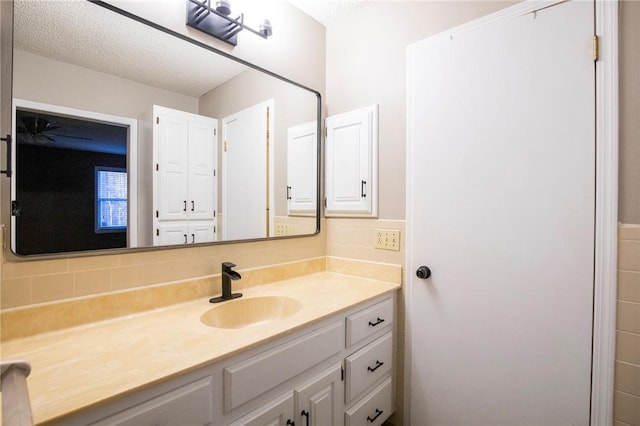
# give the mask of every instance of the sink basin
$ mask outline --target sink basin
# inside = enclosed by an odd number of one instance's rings
[[[302,305],[300,302],[293,298],[282,296],[263,296],[265,297],[246,298],[242,298],[224,302],[206,311],[200,318],[201,322],[211,327],[231,329],[262,325],[271,322],[284,319],[293,315],[299,311]]]

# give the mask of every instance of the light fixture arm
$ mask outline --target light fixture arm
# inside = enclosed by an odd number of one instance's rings
[[[242,12],[236,19],[217,11],[211,4],[212,0],[187,0],[187,25],[235,46],[237,43],[237,34],[243,30],[246,30],[265,39],[271,35],[271,27],[269,21],[265,20],[259,32],[244,24],[244,15]]]

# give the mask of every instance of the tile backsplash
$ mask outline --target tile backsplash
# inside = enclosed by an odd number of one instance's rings
[[[322,232],[316,236],[291,239],[160,250],[155,251],[56,259],[3,262],[1,270],[2,280],[0,295],[0,308],[4,309],[87,296],[181,280],[192,279],[220,273],[220,264],[224,261],[233,261],[241,270],[323,256],[326,252],[326,233]]]
[[[614,415],[616,426],[640,426],[640,225],[632,225],[620,224],[618,235],[618,267],[616,353],[615,378]]]

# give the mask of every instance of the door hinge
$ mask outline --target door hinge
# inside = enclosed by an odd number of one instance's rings
[[[156,171],[159,171],[159,164],[156,164]]]
[[[160,211],[156,210],[156,218],[159,218],[159,212]]]
[[[157,227],[156,232],[156,236],[159,236],[159,230]]]
[[[324,206],[326,209],[327,205],[327,199],[325,196],[324,201]]]
[[[218,129],[214,128],[214,136],[217,136],[217,130]]]
[[[159,124],[159,116],[157,116],[156,119],[156,124]]]
[[[227,152],[227,141],[224,141],[224,152]]]
[[[213,217],[216,218],[216,210],[214,210],[213,213]]]
[[[599,37],[598,35],[594,35],[593,38],[593,58],[594,62],[597,62],[599,59]]]
[[[329,128],[325,127],[325,136],[324,134],[325,138],[327,138],[328,133],[328,129]]]
[[[213,169],[213,176],[216,177],[216,169]]]
[[[214,235],[217,231],[216,232],[217,228],[216,227],[215,224],[213,229]]]
[[[344,367],[341,367],[341,381],[344,381],[345,372]]]

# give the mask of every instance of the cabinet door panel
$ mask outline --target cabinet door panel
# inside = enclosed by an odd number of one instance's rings
[[[154,237],[156,245],[175,245],[186,244],[188,241],[188,227],[187,222],[167,223],[161,223],[158,226]]]
[[[204,222],[202,223],[189,223],[188,230],[188,243],[201,243],[215,241],[215,237],[214,226],[212,222]]]
[[[294,401],[292,393],[287,393],[281,397],[255,410],[230,424],[230,426],[286,426],[288,421],[292,423],[293,419]]]
[[[188,123],[186,119],[165,114],[157,114],[156,135],[158,143],[158,187],[157,191],[158,203],[158,220],[182,220],[187,219],[188,158]]]
[[[326,145],[326,214],[336,216],[361,216],[368,217],[377,216],[377,106],[373,106],[327,118],[326,123],[327,128]]]
[[[316,210],[316,184],[317,174],[315,169],[317,161],[317,127],[316,122],[305,124],[288,129],[287,162],[287,181],[288,213],[291,215],[308,215],[315,214]]]
[[[215,190],[214,180],[215,158],[215,124],[208,122],[203,122],[189,121],[189,179],[188,213],[191,220],[212,220],[214,217],[214,201],[217,197]]]
[[[342,373],[342,369],[340,364],[336,364],[321,374],[311,379],[305,384],[296,388],[294,392],[296,397],[296,415],[301,426],[322,426],[326,425],[341,426],[343,419],[342,412],[343,406],[342,404],[344,388],[341,381]]]
[[[211,377],[207,377],[164,394],[131,408],[92,424],[92,426],[144,426],[201,425],[209,425],[213,419]]]

